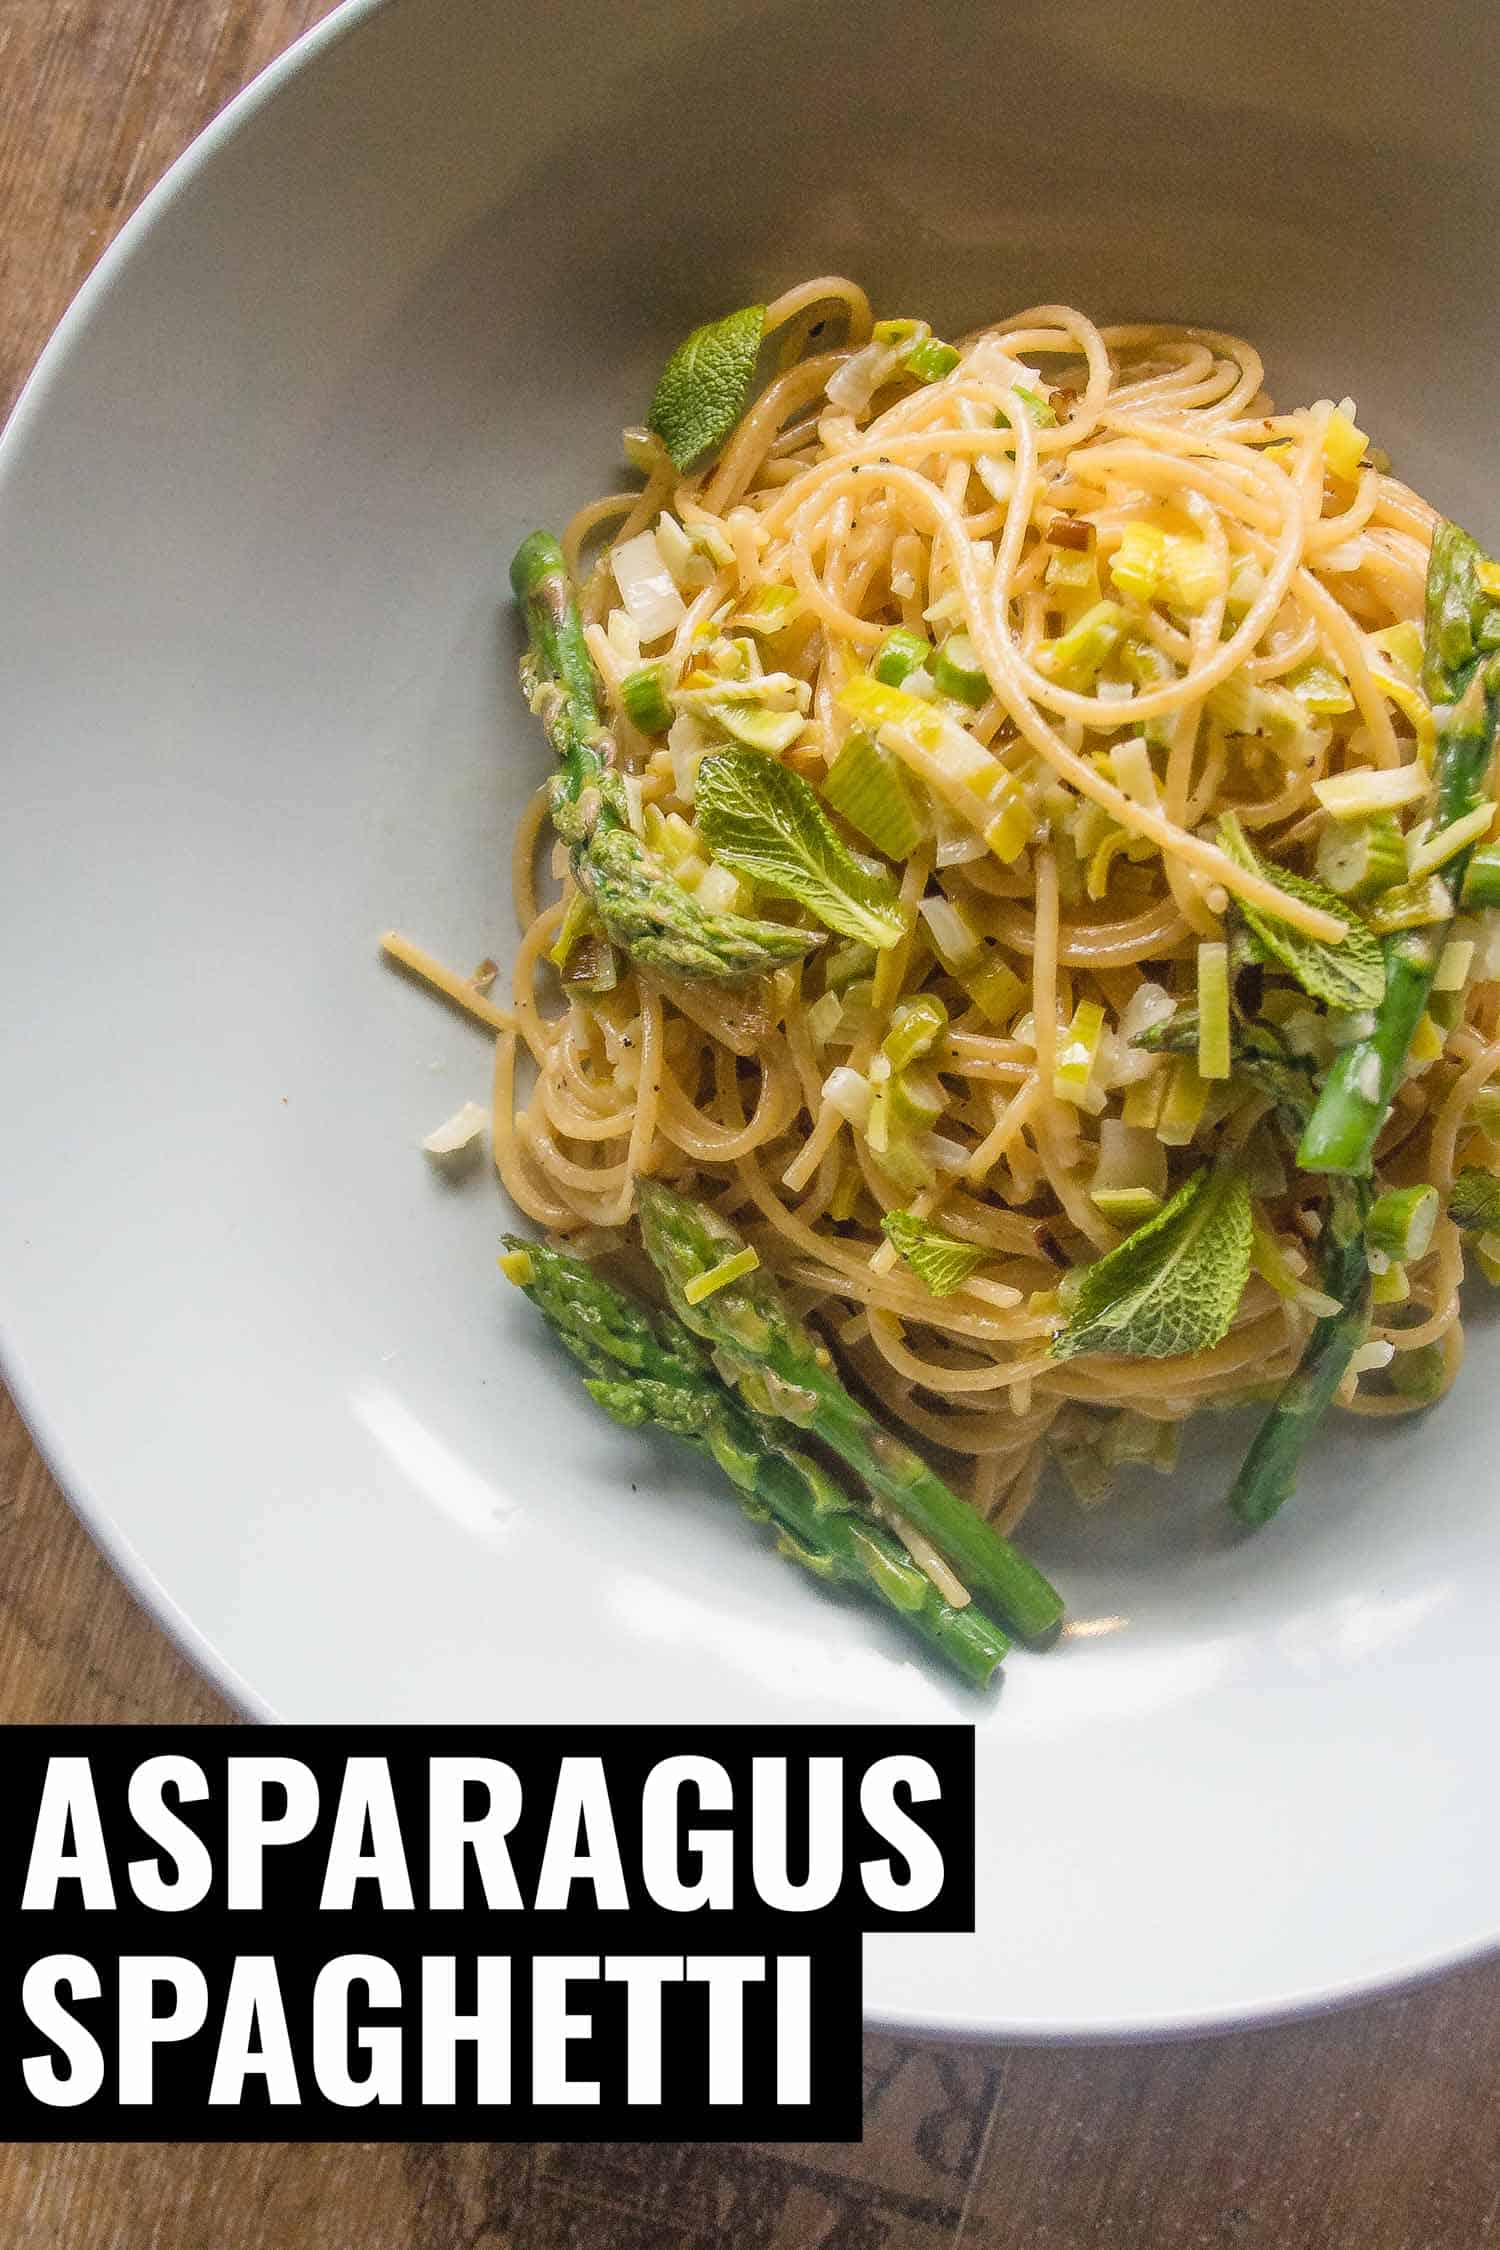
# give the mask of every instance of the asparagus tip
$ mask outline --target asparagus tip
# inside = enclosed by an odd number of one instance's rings
[[[513,590],[518,601],[525,602],[546,578],[566,570],[565,559],[559,543],[553,535],[542,529],[531,533],[517,549],[510,566],[510,577]]]

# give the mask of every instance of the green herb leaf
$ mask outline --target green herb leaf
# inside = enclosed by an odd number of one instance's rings
[[[883,1233],[934,1297],[945,1297],[953,1293],[990,1255],[985,1249],[944,1234],[910,1212],[899,1210],[886,1213],[881,1222]]]
[[[1459,1173],[1449,1196],[1448,1212],[1455,1225],[1467,1232],[1486,1233],[1500,1228],[1500,1178],[1482,1168],[1467,1167]]]
[[[695,329],[671,355],[658,382],[647,423],[662,440],[675,467],[683,472],[704,454],[721,446],[745,411],[762,339],[765,307],[756,304]]]
[[[697,827],[716,859],[776,893],[794,899],[830,928],[882,950],[894,946],[905,933],[905,920],[893,887],[865,872],[834,832],[810,786],[794,772],[753,751],[733,750],[705,758],[699,770],[696,797]]]
[[[1162,1212],[1084,1272],[1065,1327],[1052,1343],[1052,1355],[1061,1358],[1092,1351],[1132,1356],[1173,1357],[1210,1349],[1227,1333],[1250,1273],[1252,1209],[1245,1176],[1237,1168],[1218,1164],[1196,1174],[1177,1191]]]
[[[1246,838],[1234,814],[1221,818],[1217,835],[1221,847],[1239,868],[1260,874],[1298,900],[1348,922],[1348,935],[1337,947],[1308,937],[1273,915],[1240,902],[1240,911],[1264,954],[1285,969],[1310,996],[1337,1010],[1356,1011],[1378,1008],[1385,991],[1385,962],[1380,940],[1348,903],[1320,884],[1260,858]]]

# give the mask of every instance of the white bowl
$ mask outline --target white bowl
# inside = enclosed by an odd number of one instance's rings
[[[5,956],[0,1251],[6,1359],[26,1413],[98,1537],[190,1651],[249,1712],[300,1719],[868,1720],[976,1715],[874,1620],[829,1607],[687,1468],[599,1419],[493,1266],[501,1204],[484,1177],[452,1189],[415,1153],[419,1136],[487,1083],[484,1039],[376,965],[376,933],[395,921],[460,965],[510,946],[506,842],[545,753],[514,692],[504,564],[519,535],[603,489],[662,352],[691,322],[814,271],[840,268],[944,330],[1039,299],[1236,326],[1261,341],[1285,399],[1348,391],[1412,480],[1483,533],[1500,534],[1492,411],[1500,142],[1468,15],[1282,4],[1245,21],[1150,0],[1133,8],[770,4],[508,7],[487,0],[355,0],[216,124],[126,231],[64,324],[0,449],[0,677],[7,683],[0,911]],[[1044,1510],[1034,1540],[1091,1632],[1046,1659],[1017,1658],[979,1722],[978,1934],[871,1945],[867,2000],[885,2020],[1038,2035],[1160,2030],[1242,2021],[1376,1988],[1495,1943],[1500,1816],[1489,1756],[1500,1582],[1494,1332],[1432,1421],[1328,1437],[1282,1521],[1248,1544],[1225,1537],[1219,1503],[1236,1429],[1167,1495],[1090,1520]]]

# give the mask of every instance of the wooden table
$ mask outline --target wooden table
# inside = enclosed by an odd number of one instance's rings
[[[1500,2057],[1500,1962],[1398,1999],[1300,2026],[1217,2041],[1085,2051],[962,2050],[873,2037],[867,2043],[867,2137],[861,2149],[751,2150],[520,2147],[13,2148],[0,2155],[0,2243],[7,2250],[586,2250],[935,2250],[961,2240],[968,2250],[1204,2250],[1469,2250],[1500,2239],[1500,2161],[1494,2076]],[[0,407],[7,407],[73,292],[140,195],[236,89],[324,10],[319,0],[4,0],[0,23]],[[121,1588],[76,1523],[0,1392],[0,1717],[14,1721],[213,1721],[224,1709]]]

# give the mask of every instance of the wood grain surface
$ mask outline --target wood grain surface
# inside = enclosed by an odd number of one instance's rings
[[[963,2050],[871,2037],[866,2048],[867,2128],[862,2148],[717,2150],[692,2147],[13,2147],[0,2153],[0,2250],[711,2250],[938,2250],[961,2241],[967,2250],[1205,2250],[1467,2250],[1500,2240],[1500,1964],[1490,1962],[1403,1997],[1298,2026],[1215,2041],[1099,2050]],[[0,0],[0,407],[7,408],[76,287],[143,192],[234,91],[323,12],[316,0]],[[0,1718],[10,1721],[213,1721],[227,1714],[118,1583],[76,1523],[0,1392]]]

